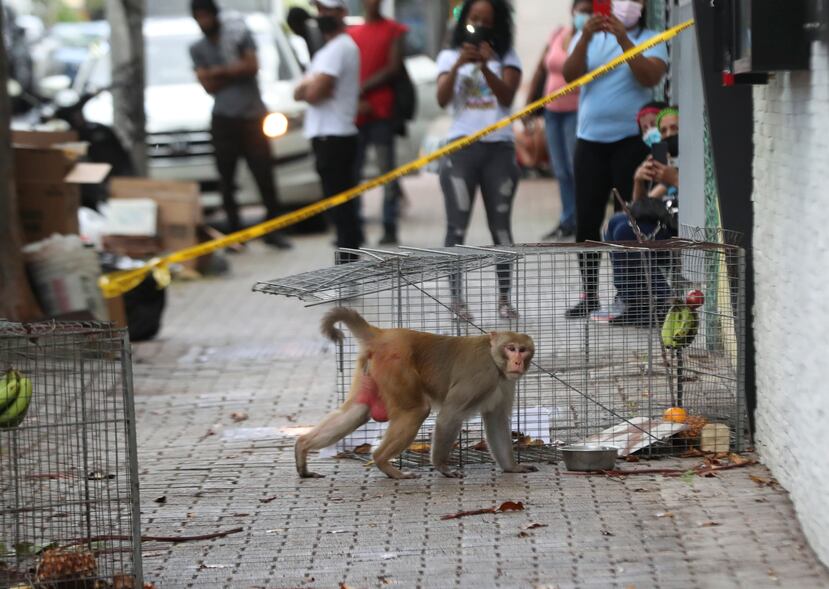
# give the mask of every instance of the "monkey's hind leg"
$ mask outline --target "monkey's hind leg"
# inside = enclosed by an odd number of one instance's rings
[[[333,444],[369,421],[370,407],[364,404],[348,402],[341,407],[327,415],[320,424],[315,427],[309,432],[299,437],[295,445],[295,459],[297,472],[301,478],[320,478],[324,476],[307,470],[307,455],[310,451],[322,449]]]
[[[416,437],[421,425],[431,411],[428,405],[424,408],[407,410],[391,417],[388,427],[379,446],[374,452],[372,457],[377,467],[389,477],[395,479],[403,479],[420,478],[416,473],[400,471],[389,462],[409,447]]]

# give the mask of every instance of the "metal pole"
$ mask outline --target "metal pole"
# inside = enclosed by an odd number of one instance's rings
[[[738,267],[737,276],[737,301],[733,308],[736,315],[737,360],[736,365],[737,388],[736,393],[735,443],[736,451],[743,451],[745,443],[743,438],[744,422],[744,414],[747,410],[745,397],[746,391],[745,373],[746,353],[746,283],[746,251],[740,247],[737,262]]]
[[[143,568],[141,544],[141,527],[140,494],[138,472],[137,442],[135,416],[131,349],[127,330],[122,330],[122,373],[124,396],[124,406],[127,434],[127,447],[130,476],[130,502],[132,510],[132,543],[133,571],[137,587],[143,587]]]

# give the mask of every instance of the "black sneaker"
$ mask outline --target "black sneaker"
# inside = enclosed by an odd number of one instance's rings
[[[565,318],[569,319],[584,318],[589,316],[594,311],[598,310],[601,306],[597,298],[589,296],[583,294],[580,302],[576,305],[568,309],[565,313]]]
[[[398,240],[396,234],[389,232],[385,232],[378,242],[379,245],[398,245]]]
[[[285,250],[293,247],[290,241],[285,238],[280,232],[273,232],[265,235],[263,239],[264,243],[272,247]]]

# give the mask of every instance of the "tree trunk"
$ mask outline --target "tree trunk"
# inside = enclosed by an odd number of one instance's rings
[[[18,321],[29,321],[41,316],[40,310],[34,299],[26,274],[21,252],[22,244],[22,234],[14,186],[14,171],[10,135],[10,104],[7,92],[8,66],[5,45],[0,38],[0,318]],[[0,9],[0,31],[3,31],[3,11]]]
[[[145,10],[144,0],[106,0],[106,12],[111,30],[110,36],[112,79],[114,86],[112,92],[114,115],[113,122],[115,131],[130,154],[137,174],[146,177],[147,169],[144,99],[145,75],[143,25]]]

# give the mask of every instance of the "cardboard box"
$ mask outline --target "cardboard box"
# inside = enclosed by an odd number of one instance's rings
[[[80,184],[98,184],[105,179],[111,168],[108,164],[76,163],[80,153],[74,148],[62,149],[60,141],[73,138],[73,134],[61,133],[23,133],[15,132],[12,138],[15,143],[14,147],[15,179],[19,211],[24,233],[24,243],[31,243],[48,237],[54,233],[66,235],[79,232],[77,213],[80,203]]]
[[[203,220],[198,183],[192,182],[166,181],[134,178],[113,178],[110,185],[111,199],[130,198],[150,198],[158,204],[158,236],[163,251],[168,253],[189,247],[200,243],[198,229]],[[188,268],[195,269],[197,265],[196,259],[183,264]]]
[[[116,327],[121,328],[127,327],[127,323],[125,305],[123,296],[119,296],[110,299],[106,299],[106,303],[108,312],[108,318]]]
[[[120,236],[104,235],[102,238],[102,245],[104,250],[118,255],[125,256],[139,260],[158,256],[163,250],[161,242],[156,236]]]

